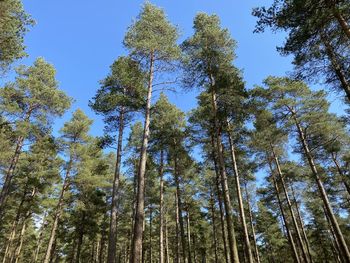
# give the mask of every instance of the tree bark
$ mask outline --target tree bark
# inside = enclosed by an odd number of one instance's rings
[[[233,142],[230,132],[231,129],[229,121],[227,121],[227,125],[228,129],[227,133],[229,140],[231,159],[235,177],[235,180],[237,196],[239,207],[241,222],[243,230],[244,241],[246,253],[248,260],[249,263],[254,263],[254,261],[250,243],[248,229],[247,227],[245,214],[242,195],[241,190],[240,179],[237,164],[235,152],[235,148]]]
[[[285,183],[280,165],[279,161],[274,148],[272,144],[270,144],[272,153],[277,170],[278,175],[281,182],[284,195],[287,202],[287,203],[294,227],[297,235],[297,239],[299,243],[304,261],[308,263],[312,261],[311,259],[311,255],[307,253],[307,249],[303,241],[298,224],[296,218],[288,193],[287,187]]]
[[[177,192],[175,191],[175,226],[176,237],[175,252],[176,250],[175,257],[175,262],[178,263],[180,262],[180,245],[179,228],[179,208],[178,203]]]
[[[347,37],[350,41],[350,28],[346,20],[339,11],[335,5],[334,3],[333,5],[332,12],[334,16],[337,20],[340,26]]]
[[[144,129],[140,157],[138,176],[137,197],[136,204],[135,221],[133,235],[130,263],[140,263],[142,254],[143,229],[144,217],[145,212],[144,209],[144,201],[145,194],[144,190],[147,155],[147,151],[150,129],[149,130],[150,122],[151,105],[152,91],[153,82],[154,64],[154,56],[153,51],[150,55],[150,59],[149,76],[147,98],[145,113]]]
[[[339,244],[343,258],[348,262],[350,262],[350,253],[345,240],[331,206],[325,189],[320,177],[313,157],[311,153],[303,130],[294,112],[292,112],[292,116],[294,120],[299,136],[299,138],[303,148],[306,159],[307,158],[308,162],[317,184],[321,198],[324,204],[325,209],[334,230],[335,235]]]
[[[343,74],[344,70],[342,66],[339,62],[336,54],[332,46],[328,40],[324,33],[321,33],[321,39],[325,46],[326,51],[328,58],[329,58],[334,71],[335,71],[337,77],[340,82],[342,87],[346,94],[348,101],[350,101],[350,85],[344,73]]]
[[[122,146],[123,141],[124,121],[124,109],[122,108],[119,114],[119,125],[118,134],[117,149],[117,153],[115,167],[113,184],[112,199],[111,209],[110,224],[109,234],[108,241],[108,248],[107,263],[116,263],[116,254],[117,232],[117,228],[118,206],[119,187],[120,175],[120,168],[121,164]]]
[[[253,216],[250,204],[250,199],[249,194],[247,189],[247,185],[248,184],[244,183],[244,187],[247,200],[247,206],[249,214],[249,219],[252,231],[252,235],[254,244],[254,246],[256,261],[258,263],[260,263],[260,258],[257,244],[256,240],[256,236],[255,229],[253,221]]]
[[[214,201],[214,197],[213,192],[211,186],[210,189],[210,201],[209,199],[212,217],[213,239],[214,253],[215,259],[215,263],[218,263],[218,247],[217,242],[218,244],[217,236],[216,223],[215,210],[214,206],[215,202]]]
[[[191,246],[191,238],[190,221],[190,216],[188,204],[186,208],[187,216],[187,235],[188,251],[188,262],[192,262],[192,258],[191,251],[192,247]]]
[[[335,165],[340,176],[341,180],[344,185],[345,188],[348,193],[349,196],[350,194],[350,186],[348,182],[346,180],[344,172],[343,172],[339,163],[336,157],[335,153],[332,153],[332,159]]]
[[[310,245],[306,232],[302,217],[300,211],[299,205],[298,204],[298,200],[297,200],[293,186],[292,182],[290,185],[291,185],[292,196],[294,200],[296,210],[298,218],[298,220],[299,220],[303,235],[306,245],[311,262],[313,261],[312,258],[311,249]]]
[[[289,243],[290,243],[293,253],[293,255],[295,259],[296,262],[301,263],[295,244],[292,234],[290,231],[286,217],[284,211],[282,201],[280,197],[280,191],[275,177],[273,168],[272,167],[271,160],[270,162],[268,155],[267,158],[274,186],[276,193],[276,195],[280,209],[282,217],[287,234]]]
[[[217,195],[219,207],[220,215],[221,228],[224,250],[225,261],[226,263],[230,262],[229,253],[228,254],[227,243],[227,237],[225,229],[225,224],[223,206],[221,196],[222,196],[222,192],[220,188],[220,176],[218,167],[217,162],[217,158],[215,152],[215,146],[214,137],[215,136],[211,135],[212,156],[212,157],[214,165],[214,168],[216,176],[216,180],[215,184]]]
[[[53,245],[56,238],[56,232],[58,227],[58,223],[60,218],[63,207],[64,199],[64,195],[68,189],[70,184],[69,180],[71,167],[72,167],[72,159],[70,159],[68,163],[66,172],[63,185],[61,191],[57,206],[56,207],[54,214],[54,220],[53,222],[49,240],[45,256],[44,263],[49,263],[52,255]]]
[[[222,188],[223,193],[225,210],[226,214],[227,228],[229,245],[230,257],[233,263],[239,263],[239,258],[238,253],[235,233],[234,229],[232,212],[233,212],[229,191],[227,176],[225,168],[224,152],[222,144],[221,133],[221,129],[218,122],[217,117],[217,101],[215,89],[215,84],[213,76],[210,76],[210,82],[212,102],[212,106],[214,122],[214,127],[217,151],[218,161],[220,171]]]
[[[182,250],[182,254],[183,262],[185,262],[187,261],[186,252],[186,243],[184,227],[184,222],[182,213],[183,211],[183,207],[181,198],[181,194],[179,178],[179,174],[177,162],[177,157],[175,153],[174,160],[174,176],[176,188],[177,205],[178,209],[178,214],[180,230],[181,242]],[[191,262],[189,258],[188,261],[189,263]]]
[[[161,150],[160,155],[160,165],[159,169],[160,185],[160,191],[159,189],[160,195],[160,199],[159,218],[160,216],[159,223],[159,263],[164,263],[164,183],[163,179],[164,169],[164,152],[165,151]]]

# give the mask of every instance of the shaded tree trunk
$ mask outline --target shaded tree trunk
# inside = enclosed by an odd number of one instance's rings
[[[227,133],[229,140],[230,149],[231,157],[232,164],[235,176],[236,191],[237,195],[238,202],[240,214],[241,222],[243,230],[243,234],[246,253],[248,260],[249,263],[253,263],[254,261],[251,248],[246,220],[244,208],[242,195],[241,191],[240,180],[237,164],[235,152],[235,148],[233,142],[230,132],[231,129],[229,121],[227,121],[228,132]]]
[[[217,101],[215,89],[215,82],[213,76],[210,76],[210,82],[212,102],[212,106],[214,122],[214,127],[215,135],[218,160],[219,167],[221,179],[222,188],[224,201],[224,205],[226,214],[227,228],[229,245],[230,257],[233,263],[239,263],[239,259],[234,228],[233,222],[233,218],[232,214],[233,210],[230,197],[227,176],[225,168],[224,152],[222,144],[221,133],[221,128],[217,119]]]
[[[267,156],[269,166],[271,173],[274,186],[276,193],[276,195],[280,209],[282,217],[287,234],[288,238],[288,240],[292,249],[294,258],[296,262],[301,263],[295,243],[286,218],[283,207],[282,201],[280,197],[280,192],[279,187],[276,180],[272,166],[271,162]]]
[[[118,131],[117,152],[113,183],[112,199],[111,210],[110,222],[108,242],[108,250],[107,263],[116,263],[116,254],[117,232],[117,227],[118,207],[119,185],[120,169],[121,163],[122,145],[123,141],[124,121],[124,109],[121,109],[119,116],[119,127]]]
[[[294,112],[292,112],[292,116],[296,125],[299,136],[300,141],[302,145],[304,153],[306,157],[317,184],[321,198],[324,204],[325,209],[330,221],[341,250],[342,255],[346,262],[350,262],[350,253],[345,240],[331,206],[326,191],[322,182],[315,164],[314,159],[311,153],[303,130]]]
[[[161,150],[160,155],[160,165],[159,169],[160,185],[160,201],[159,218],[160,216],[159,223],[159,263],[164,263],[164,183],[163,179],[164,167],[164,154],[163,150]]]
[[[209,199],[210,205],[211,213],[213,233],[213,243],[214,249],[215,263],[218,263],[218,247],[217,243],[218,243],[217,237],[216,222],[215,212],[214,203],[214,199],[213,192],[210,186],[210,201]]]
[[[45,256],[44,263],[49,263],[52,256],[53,246],[54,242],[56,238],[56,233],[58,226],[59,220],[62,212],[64,200],[64,195],[68,189],[70,184],[69,180],[70,172],[72,165],[72,159],[70,159],[68,163],[66,173],[58,202],[54,214],[54,221],[53,221],[49,240]]]
[[[249,194],[247,189],[247,185],[248,184],[244,183],[244,187],[247,201],[247,206],[249,215],[249,219],[252,231],[252,235],[254,246],[256,261],[258,263],[260,263],[260,258],[257,244],[256,240],[256,236],[255,229],[253,221],[253,216],[250,204],[250,199]]]
[[[151,105],[152,91],[153,80],[154,66],[154,54],[151,52],[150,57],[149,77],[148,84],[147,99],[145,112],[145,116],[143,137],[140,155],[140,160],[138,172],[138,179],[136,207],[135,217],[134,232],[133,236],[130,263],[140,263],[142,252],[143,231],[144,213],[144,194],[145,178],[147,155],[147,151],[149,136],[150,128],[149,130],[150,122]]]
[[[312,255],[308,254],[307,249],[303,241],[297,221],[294,212],[288,193],[287,187],[285,183],[280,165],[279,161],[276,155],[274,147],[270,144],[274,160],[277,170],[278,175],[281,182],[283,191],[289,210],[295,230],[297,235],[297,239],[299,243],[302,253],[303,258],[306,263],[311,262],[311,256]]]

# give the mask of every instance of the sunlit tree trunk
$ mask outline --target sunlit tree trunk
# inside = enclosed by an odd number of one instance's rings
[[[311,152],[310,152],[308,144],[303,130],[294,112],[292,112],[292,116],[296,125],[299,136],[300,141],[302,145],[305,156],[307,158],[308,162],[317,184],[321,198],[324,204],[325,209],[335,233],[336,238],[341,250],[342,255],[346,262],[350,262],[350,253],[345,240],[331,206],[326,191],[322,182],[315,164],[314,159]]]
[[[215,84],[213,76],[211,76],[210,86],[211,88],[212,106],[214,121],[214,128],[216,143],[217,154],[220,173],[224,201],[224,205],[226,214],[227,228],[229,245],[230,257],[233,263],[239,263],[239,259],[234,228],[233,223],[233,217],[232,215],[233,209],[229,192],[228,182],[225,167],[224,152],[222,144],[221,133],[221,128],[217,119],[217,101],[215,89]]]
[[[151,105],[152,91],[154,68],[154,55],[151,51],[150,58],[149,77],[148,84],[147,99],[145,113],[144,129],[141,149],[140,158],[139,168],[138,173],[138,179],[136,207],[135,217],[134,232],[133,236],[130,263],[140,263],[142,253],[143,230],[144,216],[144,199],[145,195],[144,191],[145,181],[146,163],[147,159],[147,151],[149,136],[150,128],[149,130],[150,122]]]
[[[159,169],[160,185],[160,191],[159,189],[160,195],[160,199],[159,218],[159,263],[164,263],[164,183],[163,179],[164,167],[164,152],[165,151],[161,150],[160,155],[160,165]]]
[[[118,206],[118,198],[119,186],[120,168],[121,164],[122,144],[123,140],[124,122],[124,109],[121,109],[119,116],[119,124],[117,146],[117,153],[115,167],[113,183],[112,198],[111,211],[110,222],[108,242],[108,246],[107,263],[116,263],[116,254],[117,232],[117,228]]]

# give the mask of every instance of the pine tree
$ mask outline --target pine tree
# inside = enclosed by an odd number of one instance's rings
[[[143,135],[138,176],[138,185],[136,209],[134,231],[130,263],[134,263],[139,262],[142,254],[142,227],[144,219],[144,194],[145,174],[149,133],[151,101],[152,97],[152,89],[154,85],[154,79],[160,78],[161,69],[168,69],[172,62],[179,57],[179,49],[176,43],[178,36],[177,29],[170,24],[162,10],[147,2],[143,7],[138,19],[130,26],[123,43],[130,52],[132,57],[144,64],[144,70],[148,72],[147,89],[147,97],[145,111],[144,133]]]
[[[55,70],[53,66],[40,57],[34,63],[31,67],[22,66],[17,69],[17,76],[15,82],[6,84],[4,88],[0,90],[0,101],[1,111],[6,119],[14,119],[11,123],[16,136],[16,141],[14,147],[14,152],[6,169],[4,182],[0,196],[0,220],[4,212],[4,206],[7,198],[11,190],[11,184],[18,161],[22,152],[24,142],[34,133],[44,127],[50,126],[50,118],[57,116],[61,116],[70,105],[70,98],[62,91],[58,89],[58,84],[55,78]]]

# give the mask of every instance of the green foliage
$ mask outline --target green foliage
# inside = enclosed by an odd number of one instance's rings
[[[0,3],[0,66],[0,72],[5,72],[14,61],[23,57],[26,56],[24,42],[24,34],[28,31],[28,27],[34,24],[34,22],[31,18],[25,11],[21,0],[2,0]]]

